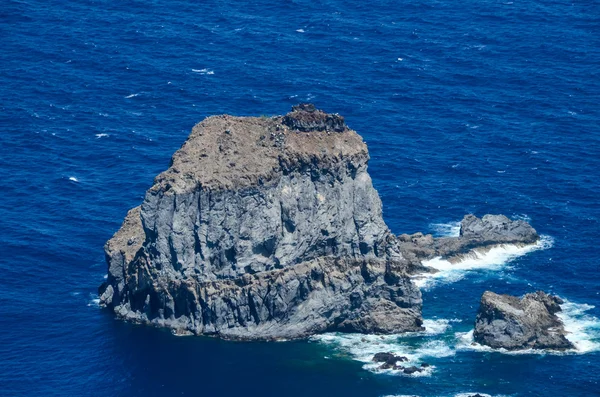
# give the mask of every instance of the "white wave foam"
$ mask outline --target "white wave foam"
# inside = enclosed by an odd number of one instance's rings
[[[427,331],[422,332],[394,335],[372,335],[333,333],[313,336],[311,340],[328,345],[339,351],[349,355],[352,359],[364,363],[363,368],[372,372],[415,377],[430,376],[436,367],[432,365],[424,368],[422,372],[409,375],[405,374],[401,371],[379,369],[380,363],[371,362],[375,353],[386,352],[405,357],[409,360],[401,364],[406,367],[414,366],[419,367],[423,361],[428,359],[452,356],[455,353],[444,340],[432,340],[431,338],[415,339],[415,337],[425,337],[444,333],[451,327],[450,323],[461,321],[454,319],[450,320],[444,319],[436,320],[423,320]]]
[[[133,93],[135,94],[131,94],[124,97],[127,99],[139,96],[141,94],[137,93]]]
[[[461,221],[455,221],[457,222],[441,223],[436,223],[430,224],[430,227],[433,231],[436,236],[441,237],[459,237],[460,233]]]
[[[296,32],[300,33],[304,33],[306,31],[303,29],[297,29]]]
[[[474,342],[473,331],[454,333],[457,340],[457,350],[467,350],[487,352],[497,352],[512,355],[537,354],[551,354],[555,355],[578,354],[600,351],[600,319],[585,313],[595,307],[587,304],[577,304],[566,300],[561,306],[562,312],[556,314],[561,319],[567,332],[566,338],[575,345],[575,349],[564,351],[560,351],[533,349],[528,349],[516,351],[509,351],[505,349],[496,349]]]
[[[564,304],[561,305],[562,312],[556,314],[562,320],[565,329],[568,333],[565,337],[575,346],[578,353],[587,353],[595,351],[600,351],[600,319],[585,313],[594,308],[594,306],[585,304],[579,304],[564,300]]]
[[[424,333],[427,335],[437,335],[445,333],[445,332],[452,327],[450,323],[457,322],[462,322],[458,319],[452,319],[448,320],[446,319],[438,319],[434,320],[428,319],[423,320],[423,325],[426,329]]]
[[[93,307],[100,308],[100,299],[96,296],[98,295],[94,295],[90,294],[95,297],[89,301],[87,305],[89,307]]]
[[[71,181],[75,182],[79,182],[79,180],[74,176],[70,176],[68,179]]]
[[[105,137],[108,137],[109,135],[110,134],[102,133],[98,133],[100,134],[95,134],[95,135],[97,139]]]
[[[206,68],[202,69],[192,69],[193,72],[198,73],[204,75],[214,75],[214,71],[210,69]]]
[[[444,284],[458,281],[463,278],[469,271],[485,269],[492,270],[497,270],[503,267],[510,262],[519,257],[534,251],[550,248],[553,244],[553,239],[549,236],[543,235],[537,243],[523,246],[511,244],[504,244],[496,246],[490,249],[475,249],[458,261],[453,263],[440,257],[435,258],[421,263],[438,271],[437,273],[429,274],[422,274],[415,276],[413,280],[417,286],[427,289],[439,284]]]

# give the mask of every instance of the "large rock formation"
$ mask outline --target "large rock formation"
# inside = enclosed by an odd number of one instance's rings
[[[141,206],[129,211],[121,228],[104,246],[109,269],[107,280],[100,288],[100,303],[114,310],[119,318],[171,328],[178,333],[208,334],[233,339],[281,339],[298,338],[325,331],[392,333],[422,330],[421,293],[409,277],[416,272],[431,271],[420,264],[422,260],[438,256],[457,258],[473,249],[507,243],[528,244],[539,239],[534,229],[523,221],[512,221],[502,216],[486,216],[481,219],[469,215],[463,219],[460,237],[435,239],[430,235],[394,236],[383,222],[381,202],[367,171],[368,151],[360,136],[346,126],[343,117],[318,110],[311,104],[295,105],[288,115],[269,118],[213,116],[195,126],[185,144],[174,154],[169,168],[156,177]]]
[[[157,176],[142,205],[129,212],[120,230],[107,242],[105,249],[109,270],[107,281],[100,287],[100,300],[121,318],[171,328],[180,333],[209,334],[235,339],[264,339],[297,338],[324,331],[387,333],[422,330],[421,293],[407,276],[407,263],[399,252],[396,240],[383,221],[381,203],[367,170],[368,151],[360,136],[348,128],[341,116],[324,113],[309,105],[301,105],[284,117],[260,118],[221,116],[210,117],[194,127],[187,141],[173,156],[169,169]]]
[[[496,348],[503,348],[509,350],[532,349],[542,349],[563,350],[573,348],[573,344],[565,338],[566,332],[563,324],[556,314],[561,311],[560,305],[563,301],[556,296],[552,296],[540,291],[526,295],[521,298],[505,295],[500,295],[487,291],[483,294],[475,323],[474,340],[481,344]]]

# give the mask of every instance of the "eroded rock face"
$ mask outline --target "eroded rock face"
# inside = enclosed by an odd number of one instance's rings
[[[319,332],[338,330],[351,332],[390,333],[422,330],[421,294],[407,276],[407,268],[393,236],[382,219],[381,202],[367,171],[368,151],[360,136],[346,127],[343,119],[303,104],[284,117],[256,118],[217,116],[208,118],[196,126],[183,146],[174,155],[169,169],[156,177],[141,206],[130,211],[121,228],[105,246],[109,272],[107,281],[100,289],[100,301],[122,318],[171,328],[180,333],[209,334],[235,339],[274,339],[303,337]]]
[[[487,290],[482,296],[480,306],[475,323],[474,340],[479,343],[494,348],[503,348],[509,350],[534,349],[543,349],[562,350],[574,348],[571,342],[567,340],[563,324],[556,314],[561,311],[560,306],[562,300],[558,297],[549,295],[541,291],[525,295],[521,298],[507,295],[499,295]]]
[[[99,291],[101,304],[112,309],[120,318],[170,328],[181,334],[207,334],[233,339],[284,339],[301,338],[320,332],[333,331],[387,334],[422,330],[421,292],[409,279],[414,273],[432,271],[420,263],[437,256],[457,260],[475,248],[484,249],[500,244],[529,244],[540,239],[528,223],[486,214],[482,219],[469,215],[463,219],[459,238],[437,238],[421,234],[394,236],[383,222],[381,202],[367,171],[368,151],[360,136],[346,126],[343,117],[318,110],[310,103],[294,106],[288,115],[268,118],[213,116],[196,125],[185,143],[173,156],[169,168],[156,177],[142,204],[128,212],[121,229],[104,245],[109,275]]]

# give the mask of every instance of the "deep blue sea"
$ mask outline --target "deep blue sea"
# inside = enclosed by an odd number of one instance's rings
[[[109,1],[2,0],[0,10],[0,396],[421,396],[452,396],[477,392],[495,396],[600,396],[600,2],[593,0],[344,1],[339,0],[229,1]],[[394,233],[425,231],[438,235],[456,233],[456,223],[467,213],[497,213],[528,220],[544,237],[543,244],[527,253],[508,249],[427,281],[423,286],[427,334],[399,337],[328,335],[307,341],[268,343],[235,343],[200,337],[175,337],[168,332],[119,322],[96,304],[96,291],[107,271],[102,246],[119,227],[127,210],[140,203],[154,176],[168,167],[171,154],[184,142],[193,125],[212,114],[257,115],[284,114],[298,102],[312,102],[324,110],[345,115],[348,124],[365,138],[371,154],[370,172],[384,204],[384,218]],[[565,321],[579,350],[569,354],[508,354],[475,348],[468,343],[480,297],[484,290],[521,295],[541,288],[565,298]],[[373,351],[390,349],[433,364],[432,371],[418,377],[377,373],[366,363]]]

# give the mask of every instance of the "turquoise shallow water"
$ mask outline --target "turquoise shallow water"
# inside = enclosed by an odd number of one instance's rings
[[[0,395],[89,396],[236,395],[289,396],[378,396],[393,395],[450,396],[468,392],[516,396],[599,396],[600,355],[593,346],[600,341],[599,235],[600,147],[600,8],[596,2],[482,1],[341,2],[336,0],[267,2],[152,2],[6,1],[0,9],[0,129],[0,272]],[[204,338],[176,338],[167,332],[121,323],[95,305],[95,291],[106,273],[102,245],[117,230],[127,210],[139,203],[156,174],[163,170],[194,124],[210,114],[262,115],[281,114],[302,100],[345,116],[349,125],[363,135],[371,153],[370,171],[384,204],[384,219],[395,233],[422,231],[446,234],[465,213],[499,213],[528,219],[549,240],[545,248],[514,258],[500,255],[483,266],[452,273],[423,287],[429,334],[379,340],[330,335],[308,341],[283,343],[233,343]],[[510,355],[471,348],[467,340],[482,292],[487,289],[516,295],[540,289],[558,294],[569,302],[567,319],[582,348],[578,355]],[[362,360],[379,347],[409,354],[435,365],[427,376],[407,377],[371,372]]]

